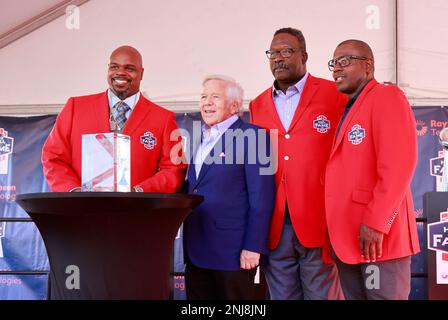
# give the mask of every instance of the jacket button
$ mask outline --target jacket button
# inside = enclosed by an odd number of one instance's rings
[[[284,160],[287,160],[285,161],[289,160],[289,156],[285,155],[287,156],[284,156]]]
[[[194,188],[193,193],[197,193],[198,191],[199,190],[195,189]]]
[[[285,139],[289,139],[290,137],[289,133],[288,135],[287,133],[285,136]]]

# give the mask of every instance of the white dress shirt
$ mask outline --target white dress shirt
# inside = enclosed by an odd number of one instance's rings
[[[216,143],[224,133],[232,124],[238,120],[238,115],[234,115],[221,122],[210,127],[204,124],[202,127],[202,140],[201,144],[198,148],[195,156],[194,165],[195,163],[196,178],[198,178],[202,165],[204,161],[210,153]]]

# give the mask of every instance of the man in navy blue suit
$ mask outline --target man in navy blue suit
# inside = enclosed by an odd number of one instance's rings
[[[243,91],[240,85],[231,78],[226,76],[216,75],[205,78],[200,99],[200,108],[203,121],[201,142],[194,153],[188,172],[188,193],[204,195],[204,201],[193,211],[184,223],[184,247],[186,262],[186,290],[188,299],[256,299],[254,279],[261,254],[267,253],[267,240],[270,221],[274,205],[275,191],[274,180],[275,166],[272,161],[268,134],[262,129],[256,126],[242,121],[238,116],[242,103]]]

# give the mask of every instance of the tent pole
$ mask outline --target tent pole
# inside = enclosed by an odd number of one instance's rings
[[[395,0],[395,20],[394,39],[394,45],[395,61],[394,65],[395,69],[394,81],[397,86],[399,84],[398,65],[398,0]]]

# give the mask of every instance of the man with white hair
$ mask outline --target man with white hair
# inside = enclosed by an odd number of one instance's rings
[[[200,101],[201,116],[204,122],[201,143],[194,154],[193,159],[188,171],[188,193],[204,195],[204,201],[193,211],[184,223],[184,246],[186,262],[186,290],[188,299],[256,299],[254,279],[261,254],[267,253],[267,240],[269,224],[274,204],[274,182],[272,172],[262,171],[271,165],[269,139],[265,131],[254,125],[246,123],[238,117],[243,98],[243,90],[239,84],[230,77],[219,75],[205,77]]]

